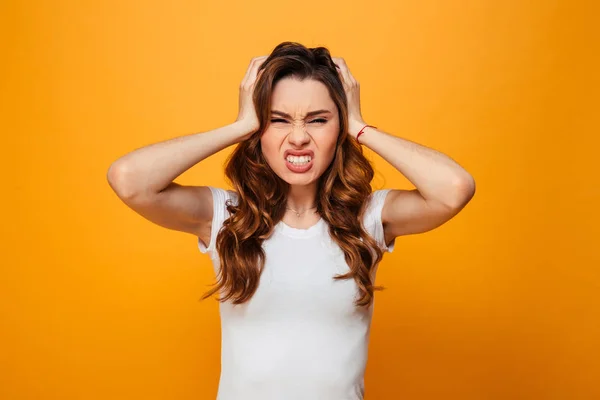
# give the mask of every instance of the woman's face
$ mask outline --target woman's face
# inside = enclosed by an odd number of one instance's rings
[[[271,120],[261,138],[261,145],[263,154],[268,164],[279,177],[291,185],[306,185],[317,181],[330,164],[334,156],[340,127],[337,107],[331,98],[325,85],[319,81],[308,79],[301,81],[290,77],[279,80],[274,87],[272,97]]]

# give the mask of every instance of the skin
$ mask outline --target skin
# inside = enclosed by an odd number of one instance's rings
[[[475,179],[452,158],[436,150],[406,139],[385,132],[374,127],[366,127],[360,111],[360,85],[348,68],[343,58],[333,57],[333,61],[341,77],[348,102],[348,134],[356,139],[359,131],[365,129],[359,143],[369,148],[394,167],[414,185],[415,189],[392,189],[386,197],[381,216],[385,240],[388,244],[398,236],[427,232],[440,226],[458,214],[475,194]],[[277,135],[269,131],[265,148],[269,156],[270,164],[280,177],[290,183],[291,189],[287,206],[301,211],[314,206],[317,180],[332,158],[334,138],[324,137],[310,131],[306,133],[299,128],[304,115],[310,107],[322,106],[319,102],[331,102],[327,92],[314,83],[313,91],[303,85],[290,83],[279,88],[273,107],[289,107],[288,111],[293,116],[288,123],[297,122],[292,131],[279,130]],[[293,148],[307,148],[320,151],[314,155],[320,159],[316,169],[304,177],[292,176],[286,171],[283,156],[286,146]],[[317,217],[307,212],[298,219],[296,226],[300,228],[310,226]],[[294,223],[295,214],[292,219],[286,214],[284,221]],[[333,135],[340,129],[332,130]]]
[[[211,193],[206,186],[185,186],[173,182],[176,177],[209,156],[251,136],[259,127],[259,118],[253,107],[252,95],[259,68],[268,56],[253,58],[240,87],[240,108],[236,122],[212,131],[182,137],[144,147],[127,154],[111,164],[107,177],[111,186],[122,200],[135,211],[149,220],[167,228],[191,233],[209,243],[213,213]],[[381,216],[386,243],[399,236],[426,232],[440,226],[453,217],[469,202],[475,193],[475,182],[473,177],[453,159],[438,151],[372,127],[366,127],[360,112],[360,86],[348,68],[343,58],[332,57],[342,79],[348,103],[348,134],[355,139],[364,126],[360,142],[390,164],[414,185],[416,189],[392,189],[386,197]],[[275,88],[273,106],[292,115],[288,121],[272,123],[261,139],[265,156],[272,169],[291,186],[288,206],[301,211],[314,206],[316,183],[331,161],[339,129],[336,107],[322,84],[309,81],[282,80]],[[308,174],[296,175],[286,169],[283,154],[287,148],[311,149],[315,154],[315,166]],[[335,111],[326,124],[321,125],[305,118],[306,113],[318,108],[328,108]],[[283,221],[295,227],[310,226],[318,217],[306,211],[297,220],[295,214],[285,216]]]
[[[295,78],[289,77],[278,81],[273,90],[272,110],[284,112],[291,117],[287,117],[273,113],[270,123],[261,138],[261,143],[263,154],[269,165],[276,174],[290,185],[287,206],[300,212],[307,210],[298,217],[294,212],[288,210],[283,219],[285,223],[298,228],[307,228],[320,219],[311,207],[315,206],[315,202],[318,180],[333,160],[340,127],[337,107],[331,98],[325,85],[319,81],[308,79],[301,81]],[[287,149],[298,150],[312,150],[314,153],[312,169],[303,173],[296,173],[287,168],[284,154]],[[328,110],[329,112],[307,117],[307,113],[316,110]]]

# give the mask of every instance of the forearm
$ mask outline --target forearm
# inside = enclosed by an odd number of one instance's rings
[[[359,138],[360,142],[371,149],[392,165],[408,179],[419,191],[425,200],[440,202],[452,207],[458,206],[475,191],[475,184],[471,175],[457,163],[445,154],[435,150],[405,139],[388,134],[377,129],[367,127]]]
[[[164,189],[177,177],[196,164],[223,149],[238,142],[253,130],[238,121],[231,124],[209,131],[174,138],[166,141],[153,144],[137,149],[119,158],[110,166],[107,177],[114,190],[124,197],[130,197],[148,193],[152,194],[157,193]]]

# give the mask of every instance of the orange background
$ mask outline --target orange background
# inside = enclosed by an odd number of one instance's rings
[[[220,337],[217,302],[198,300],[214,278],[209,258],[197,252],[196,237],[155,226],[124,206],[108,186],[105,175],[111,162],[133,149],[181,135],[210,130],[235,121],[238,89],[251,57],[268,54],[277,43],[288,39],[310,46],[323,45],[344,59],[361,85],[363,118],[380,129],[434,148],[452,156],[476,178],[478,192],[462,214],[433,232],[397,239],[396,251],[385,256],[377,281],[388,289],[378,293],[366,377],[367,400],[384,399],[600,399],[600,296],[598,140],[599,77],[598,10],[590,1],[390,1],[358,3],[313,1],[279,2],[13,1],[1,4],[2,62],[0,67],[2,128],[2,252],[0,284],[0,399],[215,399],[219,377]],[[221,167],[232,146],[197,165],[176,180],[182,184],[225,186]],[[412,185],[377,155],[368,152],[378,172],[374,187],[408,188]]]

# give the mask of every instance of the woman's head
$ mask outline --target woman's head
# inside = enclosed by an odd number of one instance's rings
[[[244,303],[255,293],[265,258],[261,243],[272,234],[274,226],[281,221],[286,211],[287,196],[291,185],[317,185],[316,197],[317,211],[328,224],[330,235],[343,251],[351,271],[334,279],[355,279],[360,293],[356,305],[369,305],[374,290],[382,289],[372,285],[371,272],[382,256],[381,250],[361,225],[366,200],[371,192],[370,182],[375,172],[362,152],[362,148],[348,133],[347,99],[342,80],[328,50],[324,47],[308,48],[298,43],[284,42],[277,46],[259,68],[260,76],[255,86],[253,100],[260,124],[258,130],[248,139],[240,142],[227,161],[225,172],[238,194],[239,204],[227,206],[231,215],[217,237],[217,248],[221,262],[217,286],[208,292],[203,299],[221,290],[223,295],[219,300],[223,301],[233,298],[234,303]],[[290,151],[311,154],[308,172],[292,172],[303,165],[293,166],[285,159]],[[291,160],[301,165],[307,159],[299,158]],[[308,113],[320,110],[327,110],[314,116]]]
[[[319,180],[333,159],[339,144],[345,140],[347,128],[347,114],[346,97],[342,81],[338,73],[328,50],[322,47],[310,49],[296,43],[284,42],[276,47],[259,69],[262,73],[256,84],[254,95],[254,102],[260,122],[259,134],[263,157],[276,175],[287,183],[304,185]],[[311,168],[306,172],[294,172],[289,168],[285,157],[288,150],[301,153],[312,152],[311,162],[306,166]],[[325,109],[330,112],[313,115],[308,113]]]
[[[271,118],[260,138],[262,154],[269,166],[277,176],[290,185],[307,185],[315,183],[323,174],[335,156],[340,130],[339,108],[330,96],[327,86],[317,79],[288,76],[280,80],[274,85],[271,98]]]

